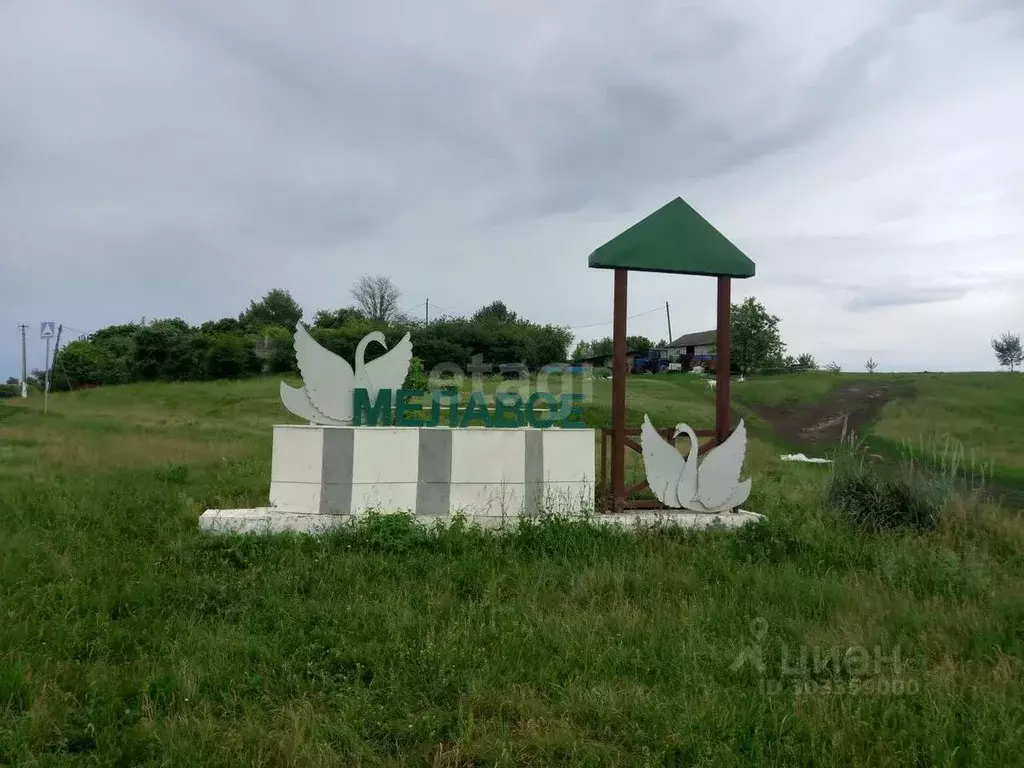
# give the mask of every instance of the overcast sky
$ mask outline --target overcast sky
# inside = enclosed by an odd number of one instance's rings
[[[404,308],[464,313],[497,298],[533,320],[576,326],[584,339],[610,334],[612,274],[586,268],[590,251],[678,194],[756,261],[757,277],[734,284],[735,301],[753,294],[778,316],[789,350],[858,370],[871,355],[883,370],[982,370],[996,367],[989,340],[1005,330],[1024,332],[1024,9],[1019,0],[770,0],[493,2],[449,0],[443,3],[237,0],[0,0],[0,375],[18,373],[18,322],[30,323],[29,366],[43,367],[38,322],[50,319],[78,332],[147,317],[179,316],[191,322],[232,315],[273,286],[289,289],[307,312],[350,304],[350,286],[363,273],[386,273],[402,288]],[[630,283],[630,315],[670,305],[675,335],[714,327],[714,281],[707,278],[633,274]],[[666,336],[663,310],[630,320],[630,333]]]

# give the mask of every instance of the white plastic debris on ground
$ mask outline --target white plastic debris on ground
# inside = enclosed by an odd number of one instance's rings
[[[798,454],[789,454],[780,456],[780,459],[784,461],[794,461],[810,463],[829,464],[833,461],[822,458],[810,458],[802,453]]]

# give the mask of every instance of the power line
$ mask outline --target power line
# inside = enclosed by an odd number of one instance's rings
[[[439,309],[445,312],[458,317],[461,313],[456,312],[440,305],[439,306],[435,301],[434,305],[436,309]]]
[[[69,326],[65,325],[64,328],[81,336],[91,336],[94,332],[86,331]]]
[[[412,311],[424,306],[426,302],[421,302],[414,306],[399,311],[399,314],[404,315],[411,315]]]
[[[607,321],[582,325],[569,327],[570,330],[609,325],[613,324],[613,320]],[[633,319],[661,311],[664,307],[658,306],[656,308],[627,317],[627,321]]]

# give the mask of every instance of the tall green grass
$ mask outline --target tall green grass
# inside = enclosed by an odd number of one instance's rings
[[[736,532],[686,532],[661,527],[636,535],[559,520],[528,521],[502,537],[462,525],[436,530],[400,516],[376,516],[324,536],[209,536],[197,529],[202,510],[264,505],[269,475],[269,426],[281,418],[272,383],[245,382],[55,396],[49,416],[19,406],[0,430],[0,765],[330,766],[483,765],[1013,765],[1024,748],[1024,634],[1024,521],[1010,510],[956,494],[927,530],[907,526],[866,535],[826,499],[830,477],[818,467],[787,465],[753,435],[749,455],[754,490],[747,506],[766,520]],[[680,411],[703,413],[704,401],[664,381],[636,386],[630,408],[671,423]],[[889,660],[859,671],[844,660],[849,652],[877,654]],[[736,664],[753,647],[763,665]]]
[[[846,430],[845,424],[841,440],[832,457],[831,473],[826,488],[826,501],[840,511],[859,529],[875,533],[907,528],[919,531],[934,531],[953,500],[966,496],[975,497],[984,493],[986,478],[992,475],[991,463],[978,462],[973,453],[968,454],[963,445],[947,435],[927,440],[922,436],[917,443],[903,442],[896,461],[884,461],[884,457],[872,452],[867,443]]]

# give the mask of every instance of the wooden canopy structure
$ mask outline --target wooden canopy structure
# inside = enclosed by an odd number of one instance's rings
[[[628,503],[628,493],[646,485],[627,490],[625,483],[625,447],[639,450],[638,444],[627,438],[625,392],[627,372],[626,364],[627,276],[629,271],[640,271],[717,277],[717,302],[716,421],[712,443],[702,447],[701,453],[725,440],[731,432],[730,415],[730,344],[731,278],[751,278],[755,273],[755,264],[689,205],[678,197],[592,252],[589,258],[589,267],[614,270],[614,278],[611,462],[611,500],[616,508],[652,506],[651,502]],[[709,436],[708,430],[697,430],[699,436]],[[604,464],[604,443],[602,439],[602,471]]]

